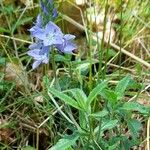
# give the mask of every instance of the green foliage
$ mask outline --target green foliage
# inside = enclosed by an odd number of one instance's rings
[[[116,87],[115,90],[116,95],[117,93],[117,98],[118,100],[122,99],[125,93],[125,91],[129,85],[131,79],[130,76],[127,76],[120,81],[119,82]]]
[[[12,26],[12,31],[13,31],[19,27],[20,26],[26,24],[32,20],[34,18],[32,17],[27,17],[22,19],[21,19]]]
[[[73,0],[62,2],[54,0],[58,6],[64,10],[65,14],[60,11],[67,19],[75,25],[71,25],[71,29],[64,18],[59,17],[57,21],[58,25],[62,23],[66,33],[75,33],[78,53],[73,55],[67,54],[66,55],[58,53],[54,56],[56,71],[54,73],[51,62],[47,65],[41,66],[36,70],[31,70],[31,61],[26,53],[29,49],[28,47],[31,39],[28,31],[35,21],[35,17],[39,12],[39,1],[35,0],[33,6],[29,7],[25,4],[25,0],[4,1],[0,0],[0,115],[1,113],[0,124],[1,135],[0,150],[10,149],[33,150],[37,149],[62,150],[89,150],[93,149],[108,150],[129,150],[145,142],[145,129],[150,112],[150,108],[139,103],[143,100],[147,102],[146,92],[144,91],[149,81],[149,71],[142,66],[140,62],[134,61],[124,54],[119,56],[117,51],[106,42],[101,42],[100,38],[97,40],[93,39],[92,27],[97,30],[96,24],[84,26],[86,30],[86,36],[82,36],[79,30],[76,27],[76,22],[81,24],[83,17],[80,21],[76,20],[75,16],[80,17],[78,13],[73,15],[74,7]],[[115,38],[114,43],[122,47],[145,61],[149,60],[149,50],[149,24],[150,4],[149,0],[141,1],[134,0],[126,2],[119,0],[101,1],[97,0],[93,0],[91,5],[92,9],[92,19],[96,11],[93,6],[95,6],[94,2],[99,3],[100,8],[99,12],[103,14],[103,10],[107,11],[106,7],[108,1],[108,12],[105,12],[106,22],[111,18],[111,25],[115,30]],[[15,61],[19,64],[17,72],[12,69],[7,67],[8,60],[12,65]],[[103,31],[106,24],[102,21],[98,27],[107,36],[107,30]],[[15,76],[25,82],[20,85],[19,81],[14,83]],[[87,8],[81,7],[83,12]],[[89,15],[83,13],[84,18]],[[75,22],[69,19],[66,17],[71,17]],[[62,7],[62,3],[68,4]],[[50,61],[53,56],[50,53]],[[71,13],[69,11],[71,4]],[[49,20],[45,17],[45,21]],[[56,72],[56,77],[53,76]]]
[[[142,128],[142,126],[141,122],[135,119],[131,119],[127,120],[127,122],[129,129],[131,132],[132,136],[134,139],[138,138],[139,134],[139,132]]]
[[[4,66],[6,61],[5,57],[1,57],[0,55],[0,66]]]
[[[147,108],[140,104],[136,102],[128,102],[124,103],[124,104],[121,109],[123,109],[129,111],[137,111],[144,114],[148,114],[148,108]]]
[[[110,113],[105,109],[103,109],[103,110],[89,115],[92,117],[94,117],[94,118],[99,120],[100,118],[104,117]]]
[[[34,150],[36,149],[30,146],[27,146],[21,149],[22,150]]]
[[[60,99],[71,106],[77,109],[81,109],[77,102],[72,98],[68,96],[67,95],[62,93],[63,92],[60,92],[57,90],[53,88],[49,88],[49,92],[52,93],[52,94]]]
[[[105,149],[110,149],[110,150],[115,148],[120,149],[127,149],[131,148],[132,146],[137,144],[138,143],[134,142],[134,145],[127,136],[122,137],[122,134],[124,134],[122,127],[126,125],[127,123],[131,136],[134,140],[135,141],[138,140],[139,134],[142,128],[141,122],[138,120],[132,117],[131,113],[136,111],[144,115],[148,115],[148,109],[146,108],[142,105],[136,102],[128,102],[124,100],[124,96],[127,91],[135,85],[131,77],[128,75],[118,82],[118,83],[115,88],[112,89],[108,88],[108,81],[103,81],[96,86],[89,94],[88,96],[80,89],[71,89],[66,91],[64,91],[68,93],[67,95],[53,88],[49,88],[49,92],[67,104],[75,108],[79,111],[79,125],[78,129],[80,134],[77,136],[81,137],[85,143],[87,138],[91,139],[89,144],[88,145],[92,144],[92,139],[97,141],[97,143]],[[96,100],[101,98],[104,99],[105,104],[104,105],[105,107],[101,110],[100,111],[99,108],[95,108],[99,110],[99,111],[95,112],[95,110],[91,109],[92,105],[94,102],[97,104],[100,102]],[[109,145],[108,141],[109,143],[113,138],[117,139],[115,143]],[[107,140],[103,137],[106,131],[109,136],[108,140]],[[128,148],[127,147],[126,145],[119,145],[120,142],[126,143],[130,143],[131,142],[133,144],[128,144]],[[82,134],[80,133],[84,133],[85,130],[87,134]],[[56,146],[56,148],[58,144],[57,143],[54,147]],[[97,139],[93,138],[97,136]],[[66,96],[69,95],[71,96]],[[121,120],[123,119],[124,121]]]
[[[107,86],[107,81],[103,81],[103,82],[97,85],[90,93],[87,100],[87,104],[90,105],[92,102],[97,96],[98,95],[99,95],[102,90]]]
[[[72,134],[74,135],[65,136],[56,143],[56,145],[55,145],[48,150],[68,150],[72,147],[70,146],[73,146],[79,137],[78,134]]]

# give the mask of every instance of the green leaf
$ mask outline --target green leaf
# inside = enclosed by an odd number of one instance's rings
[[[109,120],[108,122],[108,120],[102,123],[101,131],[102,129],[102,131],[109,130],[117,126],[118,122],[118,120],[116,119],[114,120]]]
[[[23,150],[36,150],[36,149],[30,146],[26,146],[26,147],[20,149]]]
[[[146,114],[148,113],[148,109],[139,103],[135,102],[128,102],[126,103],[120,108],[128,111],[137,111],[141,113]]]
[[[116,119],[112,120],[106,120],[102,122],[100,130],[100,134],[102,134],[105,130],[109,130],[117,126],[118,122],[118,120]],[[99,130],[99,126],[97,126],[94,131],[96,134]]]
[[[59,99],[63,101],[67,104],[77,109],[82,110],[79,106],[77,102],[73,99],[67,95],[53,88],[49,88],[49,92],[53,94],[54,96],[59,98]]]
[[[109,101],[107,102],[109,102],[113,105],[118,103],[116,103],[117,101],[117,96],[115,92],[111,90],[106,89],[102,90],[103,91],[99,94],[105,99]]]
[[[100,95],[100,93],[103,89],[107,87],[107,83],[109,82],[106,81],[104,81],[102,82],[95,87],[90,93],[87,100],[87,105],[89,106],[92,102],[97,96],[99,93]]]
[[[73,145],[74,145],[76,141],[79,137],[79,135],[78,134],[74,134],[70,136],[67,136],[59,140],[56,144],[57,145],[55,145],[48,150],[65,150],[69,148]]]
[[[114,49],[108,49],[107,59],[108,57],[108,59],[115,56],[117,53]],[[107,50],[106,49],[106,51],[107,51]]]
[[[1,66],[5,65],[6,59],[4,57],[0,57],[0,66]]]
[[[79,111],[79,124],[82,129],[87,129],[87,116],[85,112],[81,111]]]
[[[6,6],[2,7],[4,8],[0,8],[0,12],[1,11],[4,13],[9,14],[9,15],[13,13],[14,11],[13,5],[8,5]]]
[[[137,89],[138,90],[142,88],[142,85],[138,83],[134,80],[130,80],[128,87],[128,89],[135,89],[136,90]]]
[[[117,149],[117,148],[119,144],[117,143],[114,144],[108,147],[108,150],[113,150]]]
[[[74,98],[75,98],[78,103],[79,106],[85,110],[87,109],[86,106],[87,97],[85,93],[80,89],[76,88],[77,89],[73,89],[69,90],[72,94]]]
[[[3,32],[7,33],[11,33],[10,32],[8,29],[2,27],[0,27],[0,33],[5,33]]]
[[[127,123],[133,137],[133,138],[137,138],[139,136],[139,132],[142,128],[142,124],[140,123],[141,122],[135,119],[129,119],[131,120],[127,120]]]
[[[118,100],[120,100],[124,95],[125,91],[127,88],[131,79],[131,78],[129,75],[125,77],[120,81],[119,82],[116,87],[115,90],[116,95],[117,93]]]
[[[66,55],[64,55],[56,54],[55,57],[55,61],[58,62],[67,62],[71,59],[69,58],[67,58]]]
[[[106,114],[107,116],[109,112],[105,109],[102,109],[104,110],[91,114],[90,115],[90,116],[95,118],[98,119],[106,116]]]

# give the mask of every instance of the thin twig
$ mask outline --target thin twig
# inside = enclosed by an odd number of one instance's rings
[[[52,117],[50,116],[46,118],[38,127],[39,128],[40,128]],[[55,110],[52,114],[53,117],[59,110],[57,110],[59,109]],[[62,109],[64,105],[63,105],[58,108]]]
[[[148,84],[140,93],[141,94],[150,88],[150,84]],[[129,101],[130,101],[134,100],[137,96],[138,95],[140,94],[138,93],[137,95],[136,93],[136,95],[132,97]]]
[[[30,41],[28,41],[21,39],[9,36],[1,34],[0,33],[0,37],[2,37],[14,40],[25,43],[32,44],[32,42]]]

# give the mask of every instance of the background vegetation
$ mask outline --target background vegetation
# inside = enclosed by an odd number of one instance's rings
[[[32,26],[39,11],[39,2],[31,0],[0,0],[0,150],[11,149],[32,150],[36,149],[43,150],[63,150],[82,149],[88,150],[92,149],[109,150],[128,150],[132,149],[139,150],[149,150],[150,126],[150,55],[150,0],[89,0],[89,2],[69,0],[60,0],[54,1],[59,12],[59,16],[56,22],[64,32],[76,35],[76,43],[78,47],[74,55],[70,55],[56,54],[50,61],[49,65],[42,65],[34,71],[31,66],[33,61],[27,54],[29,44],[33,42],[28,31]],[[55,71],[54,71],[51,60],[55,60]]]

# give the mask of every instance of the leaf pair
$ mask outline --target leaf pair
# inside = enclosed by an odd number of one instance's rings
[[[88,97],[86,95],[82,90],[78,89],[72,89],[67,91],[67,92],[71,92],[74,98],[71,97],[55,89],[50,87],[49,90],[49,92],[53,94],[54,96],[59,98],[59,99],[63,101],[67,104],[79,110],[83,110],[85,111],[90,108],[90,105],[94,100],[107,85],[107,81],[103,81],[103,82],[97,85],[90,93]]]

